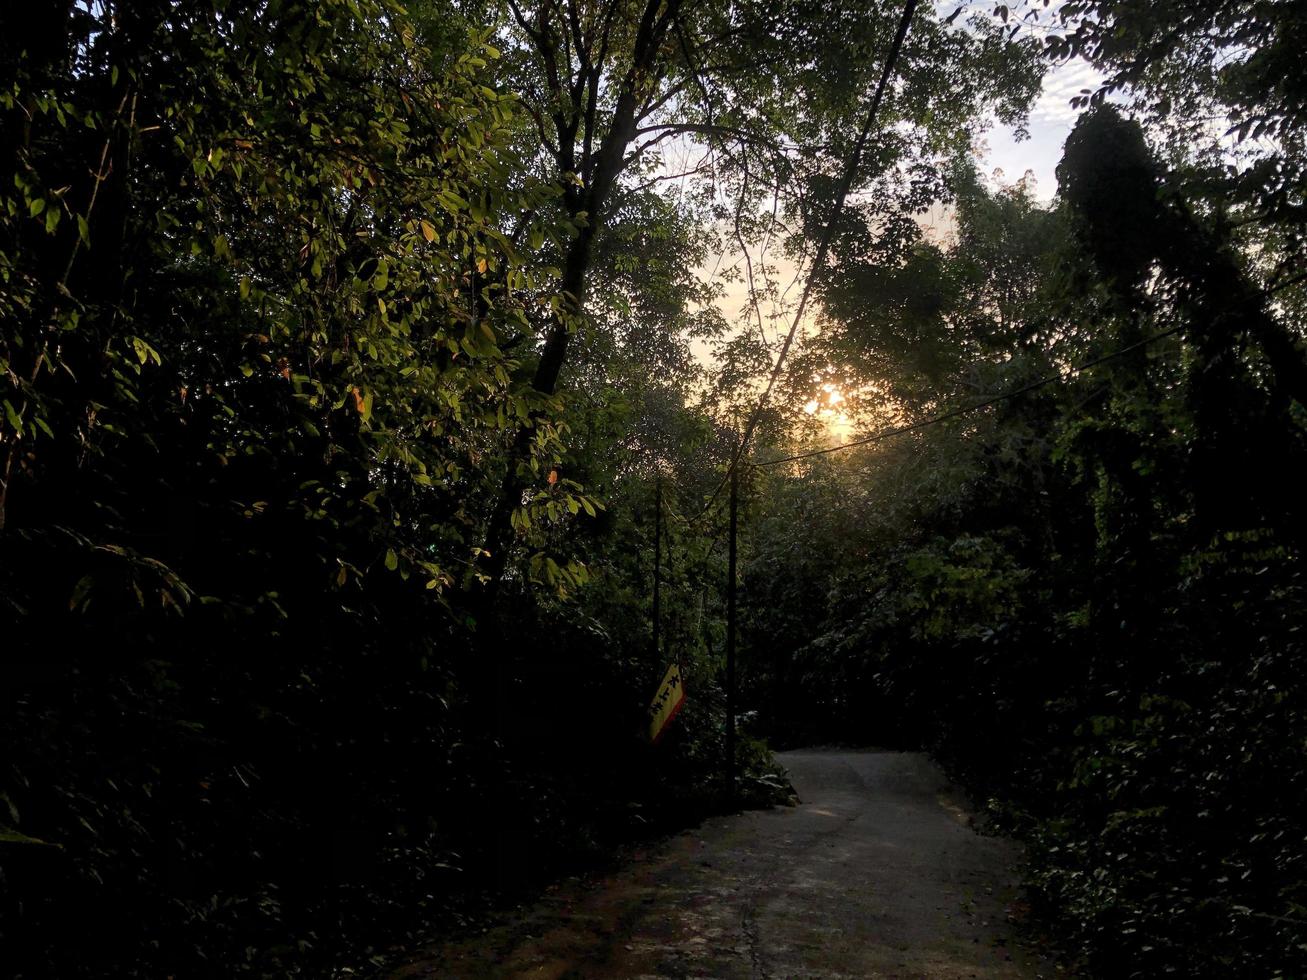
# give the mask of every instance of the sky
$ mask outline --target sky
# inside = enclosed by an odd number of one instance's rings
[[[1096,89],[1102,78],[1088,63],[1077,60],[1063,64],[1050,66],[1043,81],[1043,89],[1030,115],[1028,140],[1017,142],[1012,127],[997,125],[984,137],[989,149],[982,162],[982,172],[989,173],[996,169],[1003,171],[1002,183],[1018,181],[1028,169],[1035,177],[1037,197],[1050,201],[1056,191],[1055,167],[1060,159],[1064,142],[1080,112],[1070,106],[1070,99],[1086,89]]]
[[[1029,138],[1018,141],[1013,128],[996,123],[984,135],[978,147],[980,172],[990,178],[993,185],[1012,184],[1030,170],[1035,182],[1035,196],[1046,202],[1052,201],[1057,189],[1055,169],[1061,157],[1064,143],[1080,113],[1069,103],[1073,97],[1098,87],[1102,78],[1091,66],[1079,60],[1050,65],[1044,77],[1041,92],[1030,113],[1027,128]],[[734,322],[748,306],[748,292],[744,282],[727,283],[717,306],[728,320]],[[938,230],[952,227],[949,208],[940,208],[925,214],[922,219]],[[784,257],[772,256],[770,260],[778,266],[779,277],[787,282],[794,276],[794,263]],[[831,427],[848,427],[848,420],[836,409],[822,411]],[[695,345],[697,355],[706,365],[712,361],[709,345],[701,342]],[[728,262],[738,261],[738,256],[722,256]],[[833,433],[842,437],[844,431]]]
[[[1030,138],[1018,141],[1012,128],[997,123],[982,137],[980,170],[997,184],[1009,184],[1021,179],[1028,169],[1034,176],[1036,197],[1050,202],[1057,190],[1055,168],[1061,157],[1064,143],[1080,113],[1069,104],[1072,97],[1098,86],[1101,76],[1088,64],[1077,60],[1063,64],[1050,66],[1044,77],[1042,91],[1031,111],[1027,128]],[[733,320],[747,304],[747,289],[744,283],[735,282],[727,285],[720,307],[727,318]],[[923,217],[938,228],[951,226],[947,208]],[[780,266],[781,277],[787,281],[793,276],[793,262],[774,255],[770,260]]]

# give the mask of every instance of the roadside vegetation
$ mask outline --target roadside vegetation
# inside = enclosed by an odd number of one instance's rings
[[[1290,4],[1090,2],[1033,7],[929,5],[905,8],[809,2],[305,0],[63,0],[0,13],[0,964],[14,976],[325,976],[383,970],[392,951],[465,924],[494,903],[711,812],[788,798],[766,747],[836,742],[930,748],[1028,846],[1034,910],[1098,976],[1300,976],[1307,972],[1307,684],[1303,679],[1307,263],[1307,83],[1300,55],[1307,17]],[[1100,71],[1050,189],[986,179],[972,149],[993,121],[1022,126],[1049,67],[1075,57]],[[739,481],[739,781],[726,782],[728,473]],[[671,660],[683,664],[689,701],[656,745],[648,740],[647,704]],[[785,342],[809,276],[814,311]]]

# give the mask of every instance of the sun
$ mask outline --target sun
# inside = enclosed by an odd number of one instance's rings
[[[804,404],[804,412],[809,415],[816,416],[824,425],[829,436],[837,441],[842,441],[852,433],[854,426],[853,420],[842,406],[846,400],[844,395],[836,384],[828,382],[822,385],[819,395]]]

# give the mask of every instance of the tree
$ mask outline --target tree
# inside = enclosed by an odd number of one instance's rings
[[[51,5],[49,17],[6,22],[0,94],[0,481],[0,598],[5,646],[2,923],[7,967],[29,975],[150,972],[323,972],[368,916],[393,914],[357,904],[381,865],[404,853],[388,890],[414,909],[450,863],[449,797],[460,784],[450,743],[479,738],[475,724],[460,724],[460,647],[442,595],[474,553],[481,501],[499,474],[484,462],[536,401],[513,383],[508,341],[522,330],[532,271],[514,239],[522,215],[542,212],[554,191],[525,174],[514,152],[513,100],[492,90],[487,50],[428,50],[402,7],[391,2],[262,3],[146,2]],[[66,921],[86,922],[91,960],[59,938]],[[576,502],[564,486],[547,504]],[[290,957],[286,933],[305,943]]]
[[[594,247],[609,220],[624,174],[673,139],[693,139],[707,150],[697,172],[716,178],[748,200],[778,194],[797,176],[817,181],[816,197],[830,193],[830,171],[838,169],[855,135],[853,123],[899,18],[896,11],[867,8],[836,15],[807,3],[684,6],[677,0],[583,2],[547,0],[533,7],[510,2],[511,25],[505,30],[505,56],[537,132],[567,222],[578,229],[560,258],[559,290],[570,299],[546,327],[531,386],[546,397],[556,389],[578,313],[584,309]],[[1017,119],[1031,97],[1038,75],[1029,44],[1006,45],[1001,27],[978,17],[959,30],[924,9],[917,17],[899,70],[904,82],[855,186],[885,181],[974,127],[984,107],[993,105],[1005,119]],[[483,575],[497,581],[507,561],[512,514],[531,475],[519,465],[533,436],[526,426],[520,431],[496,513],[491,517]],[[793,215],[819,213],[821,206],[798,196],[791,205]]]
[[[1307,18],[1294,4],[1263,4],[1234,0],[1204,0],[1198,3],[1140,3],[1129,0],[1074,0],[1060,6],[1056,15],[1063,32],[1049,37],[1047,51],[1053,58],[1083,57],[1106,75],[1103,86],[1082,102],[1100,102],[1114,94],[1126,99],[1151,129],[1166,134],[1167,154],[1185,164],[1169,176],[1172,190],[1256,238],[1253,260],[1260,286],[1271,295],[1298,294],[1307,235],[1303,202],[1307,187],[1303,145],[1307,134],[1307,79],[1299,56]]]
[[[1147,307],[1146,284],[1155,295],[1164,284],[1174,291],[1168,299],[1181,311],[1198,354],[1194,367],[1193,390],[1199,457],[1207,460],[1194,482],[1205,526],[1213,528],[1247,506],[1268,506],[1247,497],[1276,496],[1277,481],[1248,480],[1241,491],[1237,486],[1256,472],[1256,460],[1295,455],[1294,425],[1288,414],[1292,401],[1307,407],[1307,359],[1290,329],[1275,316],[1266,294],[1251,278],[1225,227],[1204,222],[1180,201],[1163,197],[1157,165],[1138,125],[1124,120],[1110,107],[1101,107],[1083,117],[1069,138],[1058,176],[1082,242],[1125,310]],[[1257,388],[1245,359],[1243,336],[1253,337],[1269,369],[1270,400],[1279,412],[1248,407],[1249,417],[1232,410]],[[1276,522],[1296,523],[1299,509],[1289,498],[1269,503]],[[1278,434],[1258,447],[1248,439],[1248,427]],[[1242,448],[1253,454],[1241,467],[1229,467]]]
[[[1103,975],[1205,975],[1234,971],[1294,975],[1303,971],[1303,766],[1280,748],[1301,743],[1307,690],[1300,682],[1302,496],[1286,476],[1304,451],[1295,310],[1266,295],[1257,249],[1280,247],[1277,230],[1251,222],[1232,230],[1220,198],[1191,195],[1195,169],[1166,167],[1140,126],[1103,105],[1081,117],[1059,169],[1061,199],[1047,209],[1016,188],[993,194],[957,175],[956,236],[933,243],[913,229],[868,227],[825,283],[825,318],[808,363],[863,391],[867,408],[920,427],[887,440],[766,469],[744,568],[755,698],[777,735],[930,745],[1030,846],[1032,895]]]

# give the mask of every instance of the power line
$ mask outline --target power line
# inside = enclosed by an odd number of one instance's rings
[[[1060,372],[1046,376],[1012,390],[974,404],[960,407],[923,421],[886,429],[867,437],[838,445],[794,454],[779,458],[750,464],[757,467],[771,466],[837,452],[871,444],[896,436],[928,427],[1000,403],[1082,372],[1148,345],[1182,330],[1186,325],[1177,325],[1107,354],[1078,365],[1074,365],[1065,372]]]
[[[867,141],[874,125],[888,82],[891,77],[917,5],[917,0],[907,0],[883,70],[863,124],[844,172],[825,226],[790,328],[769,377],[768,383],[747,422],[732,462],[732,469],[747,449],[751,437],[764,410],[782,370],[785,359],[795,339],[814,286],[818,271],[824,264],[837,221],[853,182]]]
[[[727,472],[713,493],[704,509],[694,520],[698,521],[711,510],[722,490],[731,479],[742,458],[781,373],[787,355],[795,339],[814,286],[818,271],[824,264],[834,232],[835,225],[856,176],[856,172],[882,102],[885,90],[892,75],[919,0],[907,0],[880,77],[833,202],[832,209],[825,225],[790,328],[770,374],[767,385],[746,422],[745,428],[734,449]]]

